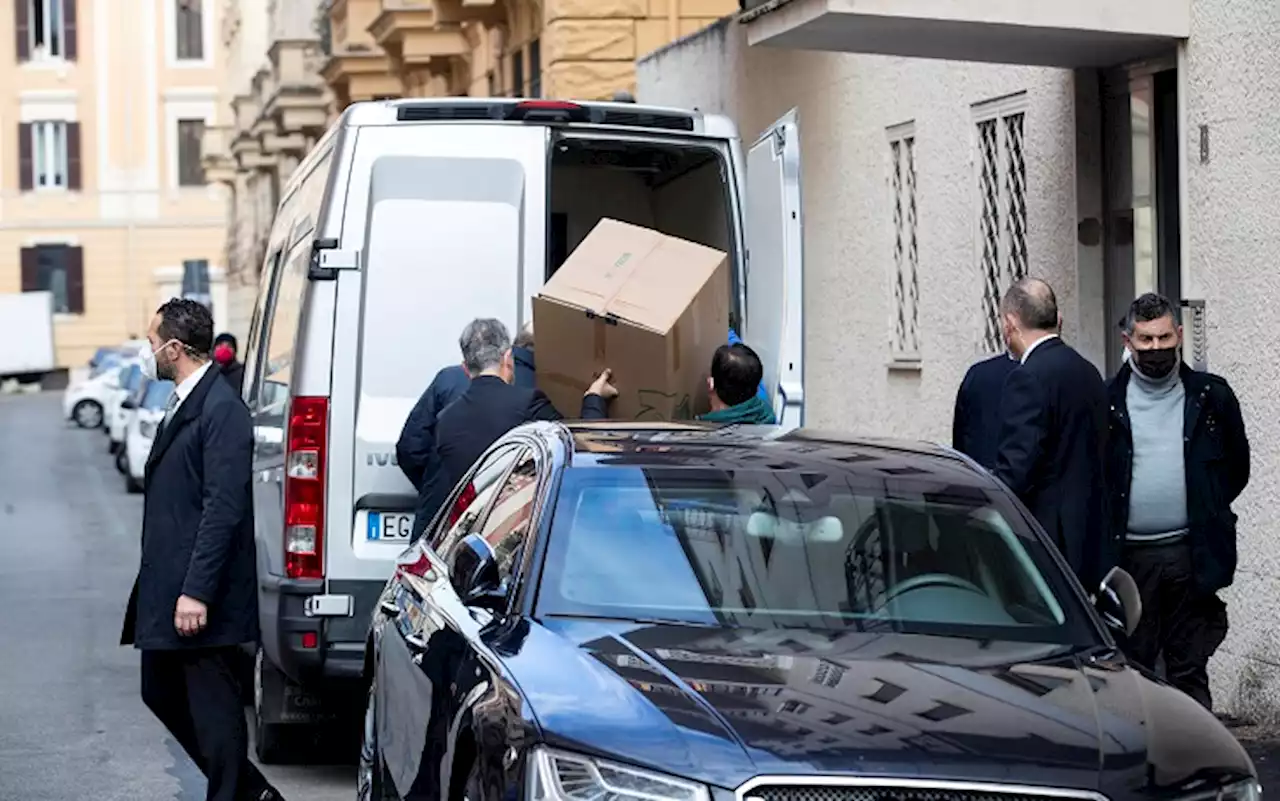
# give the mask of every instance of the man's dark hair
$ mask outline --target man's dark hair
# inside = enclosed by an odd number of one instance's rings
[[[157,312],[161,319],[157,331],[162,340],[175,340],[183,344],[190,355],[202,360],[207,358],[212,349],[213,333],[213,320],[209,309],[198,301],[182,298],[173,298],[160,306]]]
[[[1172,317],[1175,325],[1180,324],[1180,309],[1168,298],[1158,293],[1150,292],[1141,295],[1132,302],[1123,323],[1124,333],[1133,334],[1136,324],[1160,319],[1167,315]]]
[[[214,339],[213,346],[216,347],[222,344],[226,344],[233,350],[238,352],[238,343],[236,337],[232,334],[228,332],[223,332]]]
[[[1041,279],[1028,277],[1016,281],[1006,292],[1001,303],[1001,311],[1005,314],[1012,314],[1019,322],[1022,327],[1030,330],[1051,331],[1057,329],[1059,314],[1055,295],[1049,284]]]
[[[725,404],[732,406],[745,402],[755,395],[763,376],[762,362],[756,353],[744,344],[739,343],[731,345],[722,345],[716,350],[712,360],[711,371],[715,393]]]

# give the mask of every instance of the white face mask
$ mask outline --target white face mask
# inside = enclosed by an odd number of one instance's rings
[[[143,375],[150,380],[154,381],[158,379],[158,368],[156,358],[156,352],[170,344],[174,340],[169,340],[154,351],[149,347],[143,349],[140,355],[141,361],[140,367]]]

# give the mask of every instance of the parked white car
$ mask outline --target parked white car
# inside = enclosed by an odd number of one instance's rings
[[[139,398],[138,394],[144,381],[140,365],[136,361],[121,368],[119,387],[110,399],[106,414],[107,431],[109,438],[109,452],[116,454],[122,449],[126,427]]]
[[[74,421],[80,428],[93,429],[103,426],[113,390],[119,387],[119,367],[137,361],[138,348],[136,339],[117,348],[103,349],[96,353],[87,376],[77,376],[78,380],[71,381],[64,393],[63,406],[65,419]]]
[[[127,492],[133,493],[142,492],[145,467],[157,430],[164,415],[164,409],[174,388],[173,381],[146,381],[139,403],[128,420],[122,453],[125,462],[124,479]]]

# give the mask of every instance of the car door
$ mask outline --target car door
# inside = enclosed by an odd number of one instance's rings
[[[448,512],[436,519],[437,530],[424,532],[423,539],[401,557],[393,599],[397,609],[393,625],[386,626],[378,644],[378,740],[388,771],[401,796],[411,795],[411,788],[430,787],[439,777],[439,766],[447,744],[443,741],[458,702],[453,680],[478,626],[458,600],[440,563],[446,563],[454,546],[469,534],[479,533],[513,466],[527,449],[520,443],[501,446],[484,456],[447,504]],[[435,551],[438,568],[430,570],[413,569],[419,563],[419,554],[429,548]]]
[[[804,424],[803,221],[800,186],[800,156],[797,112],[793,109],[767,129],[747,153],[744,232],[747,248],[746,273],[746,308],[744,337],[763,361],[764,381],[780,425],[793,428]]]

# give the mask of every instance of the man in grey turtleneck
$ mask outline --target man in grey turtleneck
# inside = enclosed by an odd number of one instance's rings
[[[1163,655],[1168,681],[1211,710],[1212,706],[1207,670],[1209,659],[1225,637],[1227,629],[1226,607],[1215,593],[1231,583],[1236,563],[1235,516],[1229,507],[1249,481],[1249,448],[1238,401],[1224,378],[1192,370],[1180,361],[1182,333],[1177,308],[1165,297],[1147,292],[1132,303],[1124,324],[1125,343],[1132,356],[1108,386],[1111,409],[1107,473],[1110,491],[1111,533],[1123,549],[1122,565],[1135,577],[1143,600],[1143,615],[1125,650],[1132,659],[1152,670]]]

